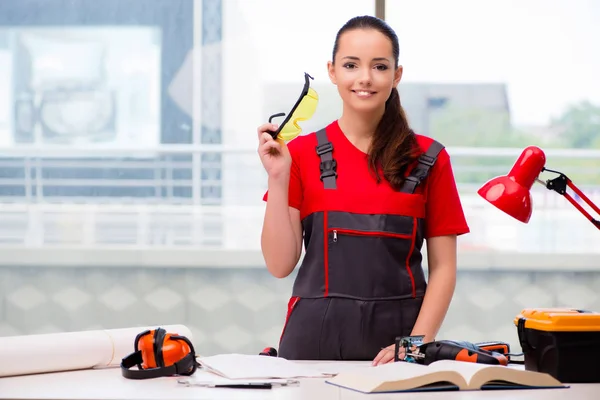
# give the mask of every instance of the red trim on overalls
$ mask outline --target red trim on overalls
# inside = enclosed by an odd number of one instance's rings
[[[415,298],[416,296],[416,289],[415,285],[414,278],[410,264],[410,259],[414,250],[416,237],[417,225],[417,219],[413,217],[413,228],[411,238],[411,242],[410,249],[407,255],[406,262],[406,268],[409,275],[411,281],[412,293],[412,297]]]
[[[288,302],[288,306],[283,328],[281,333],[279,342],[281,343],[282,338],[288,323],[289,319],[294,308],[300,299],[300,297],[294,296],[293,298],[292,296]]]
[[[329,235],[327,234],[328,224],[328,214],[326,210],[323,214],[324,224],[324,230],[326,233],[324,236],[324,252],[323,250],[324,256],[324,296],[327,297],[329,289],[329,272],[328,267],[329,261],[328,256],[329,242],[328,244],[329,239]]]
[[[315,198],[306,198],[302,206],[301,213],[301,220],[314,213],[324,212],[328,210],[360,214],[372,214],[409,216],[413,216],[419,218],[424,218],[426,214],[425,200],[422,196],[418,195],[402,193],[396,193],[390,194],[390,200],[386,202],[380,202],[378,203],[371,201],[372,194],[356,192],[350,195],[336,191],[329,191],[326,196],[315,196]]]

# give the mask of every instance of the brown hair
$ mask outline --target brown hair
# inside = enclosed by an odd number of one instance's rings
[[[415,134],[410,127],[404,111],[401,105],[400,98],[397,88],[395,86],[385,104],[385,111],[376,129],[369,152],[369,166],[379,183],[381,179],[378,167],[381,167],[384,176],[394,189],[399,189],[404,181],[407,168],[416,160],[417,156],[418,145]],[[338,50],[340,36],[347,31],[357,29],[373,29],[382,33],[391,41],[396,70],[399,64],[399,44],[397,36],[391,27],[384,21],[378,18],[366,15],[352,18],[338,31],[333,50],[333,61]]]

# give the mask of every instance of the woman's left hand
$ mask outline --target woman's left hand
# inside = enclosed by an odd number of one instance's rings
[[[382,349],[374,359],[372,363],[373,366],[385,364],[394,361],[394,357],[395,345],[393,344]],[[399,350],[399,359],[404,359],[404,348],[401,347]]]

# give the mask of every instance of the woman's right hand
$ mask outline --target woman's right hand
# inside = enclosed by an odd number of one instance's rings
[[[283,140],[279,139],[274,140],[268,131],[276,131],[278,128],[277,124],[267,123],[258,127],[257,131],[259,142],[258,151],[262,164],[269,176],[269,178],[277,180],[289,176],[292,159],[286,144]]]

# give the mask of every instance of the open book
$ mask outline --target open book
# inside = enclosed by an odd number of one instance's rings
[[[427,365],[404,362],[395,362],[374,367],[364,368],[343,372],[325,381],[330,384],[366,393],[409,391],[444,390],[470,390],[530,388],[550,388],[569,387],[564,385],[549,374],[518,369],[508,366],[496,366],[467,362],[448,360],[440,360]]]

